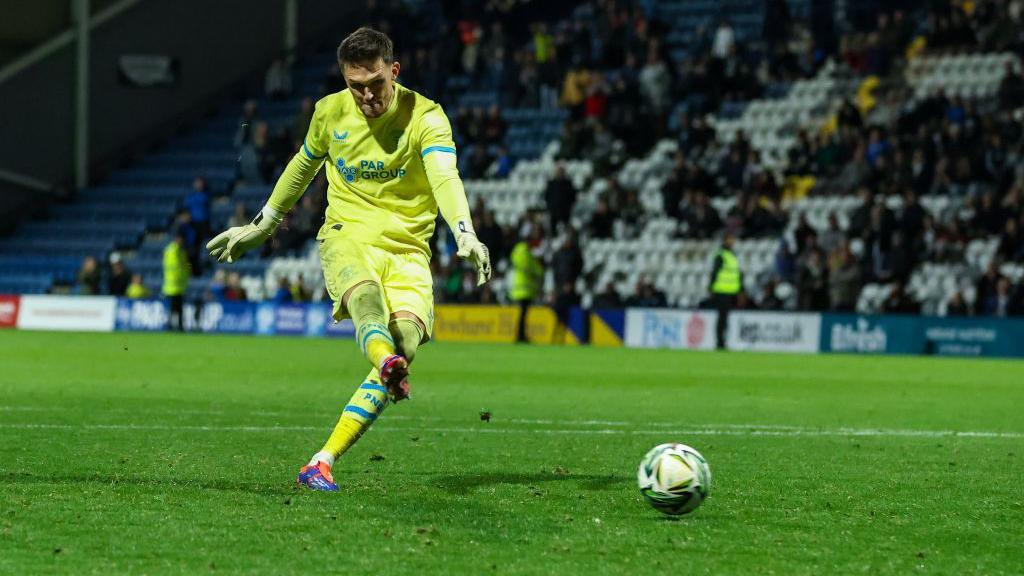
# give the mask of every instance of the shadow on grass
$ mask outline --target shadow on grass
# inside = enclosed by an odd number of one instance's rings
[[[263,484],[223,479],[213,479],[207,480],[143,478],[123,475],[94,473],[86,474],[39,474],[27,472],[9,472],[0,475],[0,483],[9,484],[31,484],[64,485],[96,484],[113,487],[126,486],[149,488],[201,489],[275,496],[294,494],[296,490],[294,486],[285,484]]]
[[[574,482],[584,489],[594,491],[614,489],[629,484],[631,478],[625,476],[565,473],[561,474],[547,472],[535,473],[511,473],[489,472],[476,474],[461,474],[438,477],[433,481],[441,488],[456,494],[465,494],[480,488],[504,484],[532,487],[551,482]]]

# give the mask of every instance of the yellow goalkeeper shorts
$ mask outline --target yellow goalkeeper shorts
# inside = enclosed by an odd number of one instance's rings
[[[349,317],[342,303],[342,297],[353,287],[361,282],[372,281],[382,285],[386,305],[390,314],[401,311],[413,313],[425,326],[424,343],[432,335],[434,319],[432,283],[432,276],[427,256],[420,252],[394,253],[358,240],[344,231],[321,239],[319,250],[327,291],[334,303],[333,316],[336,321]]]

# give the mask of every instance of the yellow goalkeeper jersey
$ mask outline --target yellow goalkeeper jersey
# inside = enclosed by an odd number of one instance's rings
[[[316,238],[322,239],[345,232],[364,238],[366,242],[396,253],[421,251],[429,255],[429,240],[433,234],[438,208],[424,169],[423,158],[430,154],[455,154],[455,148],[450,124],[440,105],[395,82],[395,95],[386,112],[378,118],[368,118],[361,112],[347,89],[324,97],[318,103],[300,154],[313,161],[324,160],[328,182],[328,204],[325,223]]]

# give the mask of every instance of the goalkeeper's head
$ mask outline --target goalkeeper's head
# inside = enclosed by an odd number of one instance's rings
[[[360,27],[344,39],[338,48],[337,56],[342,75],[350,92],[364,115],[369,118],[379,117],[387,110],[394,96],[394,82],[399,73],[400,65],[394,58],[393,44],[390,38],[382,32],[368,27]]]

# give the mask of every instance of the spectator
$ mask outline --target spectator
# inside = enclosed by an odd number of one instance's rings
[[[946,307],[946,315],[952,317],[961,317],[970,315],[970,310],[963,297],[961,292],[957,290],[950,298]]]
[[[574,284],[568,282],[561,285],[554,299],[553,306],[558,322],[556,329],[552,336],[552,344],[566,344],[567,326],[569,325],[572,308],[580,305],[580,297],[576,292]]]
[[[491,164],[488,168],[485,175],[489,178],[507,178],[510,174],[514,164],[512,159],[509,155],[508,150],[504,145],[497,145],[495,156]]]
[[[236,272],[231,272],[227,277],[226,286],[224,292],[224,298],[228,301],[246,301],[249,299],[245,289],[241,285],[241,276]]]
[[[614,309],[623,307],[622,300],[612,284],[608,282],[601,291],[601,292],[595,295],[591,307],[598,310],[605,309]]]
[[[293,149],[298,149],[303,141],[308,131],[315,109],[315,104],[312,98],[308,97],[302,99],[300,107],[293,120],[291,131],[293,142]]]
[[[888,296],[883,304],[883,311],[888,314],[920,314],[920,305],[911,298],[905,291],[904,284],[898,280],[893,286]]]
[[[520,312],[518,322],[516,341],[520,343],[528,343],[526,330],[528,309],[540,290],[544,272],[541,261],[534,252],[540,247],[542,237],[540,227],[533,226],[529,237],[521,239],[515,246],[510,257],[512,278],[509,284],[509,299],[517,304]]]
[[[287,277],[283,276],[279,278],[277,288],[271,300],[271,302],[278,304],[291,303],[293,300],[291,286]]]
[[[1011,291],[1011,285],[1008,278],[1000,276],[996,282],[995,289],[993,292],[981,300],[981,314],[986,316],[1005,317],[1016,314],[1015,305]]]
[[[185,197],[184,202],[184,206],[188,210],[192,224],[196,231],[197,241],[201,243],[209,237],[210,229],[209,219],[210,215],[210,197],[206,180],[201,177],[197,177],[193,180],[192,187],[192,192]]]
[[[797,273],[798,305],[800,310],[811,311],[823,311],[829,308],[829,283],[828,270],[819,250],[815,246],[810,246],[801,259]]]
[[[125,294],[126,297],[132,299],[141,299],[150,297],[150,292],[143,282],[143,275],[136,273],[131,276],[131,281],[126,289]]]
[[[295,281],[290,283],[291,301],[294,302],[304,302],[311,301],[312,296],[306,284],[303,274],[299,273],[296,278]]]
[[[720,59],[725,59],[735,47],[735,33],[728,19],[723,18],[719,23],[714,35],[714,39],[711,52],[714,57]]]
[[[659,56],[656,43],[652,43],[648,49],[647,62],[640,71],[639,80],[641,92],[645,104],[652,113],[655,123],[652,127],[657,130],[662,127],[669,108],[669,93],[671,78],[668,68],[665,63]]]
[[[590,235],[592,238],[605,239],[612,237],[613,227],[615,219],[609,208],[607,200],[600,198],[597,203],[596,209],[592,215],[589,224]]]
[[[236,202],[234,211],[228,222],[228,227],[244,226],[250,222],[250,220],[246,214],[246,208],[243,201]]]
[[[567,175],[563,164],[559,163],[555,168],[554,176],[547,183],[544,194],[548,214],[550,221],[550,231],[555,232],[560,224],[568,223],[577,198],[577,190]]]
[[[832,254],[830,261],[830,268],[828,276],[830,309],[834,311],[845,312],[854,312],[861,287],[861,271],[855,257],[851,251],[849,245],[846,241],[842,241]]]
[[[687,226],[687,237],[705,239],[710,238],[722,228],[722,221],[717,211],[711,206],[707,195],[702,192],[698,192],[693,195],[692,204],[683,210],[683,220]]]
[[[825,231],[822,232],[818,240],[818,244],[824,252],[830,254],[838,248],[845,239],[845,235],[840,226],[836,212],[831,212],[828,218],[828,225]]]
[[[502,118],[500,110],[496,104],[492,104],[488,110],[486,118],[483,122],[482,131],[483,142],[489,145],[496,145],[503,142],[507,129],[507,122]]]
[[[164,276],[162,293],[168,301],[170,311],[168,321],[168,330],[184,331],[184,321],[183,304],[191,273],[188,255],[185,249],[185,236],[179,231],[164,250],[163,261],[163,272]]]
[[[178,213],[173,230],[173,234],[182,236],[183,240],[183,248],[190,264],[197,275],[201,274],[200,269],[200,249],[201,239],[197,228],[192,221],[190,212],[186,209]]]
[[[111,255],[110,273],[108,279],[108,288],[107,293],[116,296],[124,296],[131,282],[132,275],[126,269],[119,255],[115,253]]]
[[[975,299],[978,304],[978,311],[984,313],[986,303],[990,302],[996,297],[997,285],[1004,278],[998,269],[998,264],[994,260],[989,262],[985,272],[977,281],[975,289]]]
[[[269,136],[269,125],[265,122],[258,122],[253,130],[251,138],[242,146],[239,159],[239,177],[244,183],[253,184],[264,184],[268,182],[274,169],[273,158],[270,147]]]
[[[626,301],[626,305],[630,307],[647,308],[663,308],[667,307],[667,299],[664,293],[660,291],[645,277],[641,277],[637,284],[634,294]]]
[[[247,100],[243,107],[243,114],[239,121],[239,125],[234,140],[234,144],[237,149],[242,147],[250,142],[255,125],[259,123],[257,104],[255,100]]]
[[[284,100],[292,93],[292,79],[291,72],[284,58],[279,57],[274,59],[266,73],[264,83],[264,89],[266,96],[274,100]]]
[[[479,238],[488,248],[492,256],[496,262],[506,256],[504,241],[504,234],[500,225],[497,224],[493,210],[488,210],[482,208],[474,211],[474,215],[480,215],[481,220],[479,226],[475,226]]]
[[[1024,258],[1024,247],[1018,227],[1017,219],[1012,218],[1007,218],[1000,240],[996,254],[1001,260],[1008,261],[1014,261]]]
[[[92,255],[85,257],[77,274],[77,279],[78,293],[82,295],[95,295],[99,294],[100,280],[100,273],[97,261]]]
[[[484,177],[491,162],[491,160],[487,154],[485,147],[479,144],[472,147],[465,169],[465,174],[468,179],[480,179]]]
[[[575,285],[583,269],[583,255],[577,243],[576,232],[569,228],[559,248],[553,255],[551,265],[553,271],[554,283],[555,287],[561,287],[566,284]]]

